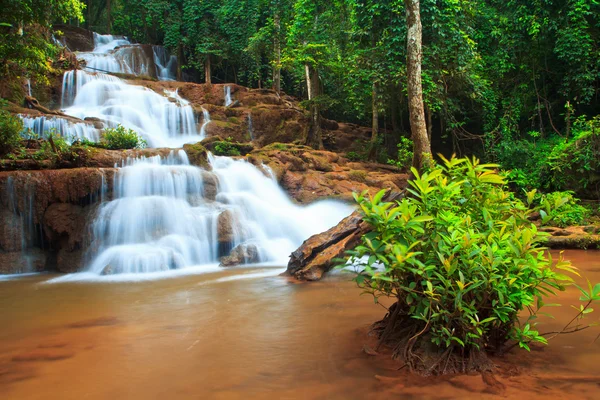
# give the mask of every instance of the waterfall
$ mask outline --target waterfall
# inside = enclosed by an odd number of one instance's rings
[[[4,250],[15,251],[19,251],[23,262],[20,268],[22,273],[34,272],[35,255],[33,253],[33,249],[37,242],[43,244],[42,236],[34,219],[35,191],[35,186],[28,183],[24,185],[23,202],[19,202],[13,177],[7,178],[6,193],[6,197],[8,200],[8,204],[9,217],[5,217],[6,228],[15,232],[19,232],[19,237],[13,237],[8,249]]]
[[[90,141],[97,142],[100,138],[99,130],[92,125],[84,122],[78,123],[71,122],[63,118],[55,117],[50,118],[41,116],[37,117],[33,117],[25,115],[18,115],[23,122],[24,130],[23,134],[27,135],[28,130],[30,130],[41,138],[47,137],[50,132],[63,136],[67,142],[71,143],[76,140],[86,139]]]
[[[248,131],[251,142],[252,141],[254,140],[254,136],[252,120],[251,113],[248,113]]]
[[[225,102],[225,106],[227,107],[232,103],[231,92],[231,86],[227,86],[224,86],[224,92]]]
[[[87,271],[93,274],[136,274],[197,267],[202,270],[213,270],[221,257],[237,246],[254,246],[257,256],[252,262],[286,264],[290,253],[308,237],[329,228],[351,212],[351,207],[338,202],[325,201],[302,207],[294,204],[272,178],[267,177],[258,168],[243,160],[235,160],[225,157],[210,157],[211,172],[190,165],[184,150],[173,150],[167,158],[155,157],[129,160],[115,175],[113,200],[102,205],[93,224],[94,246],[98,251],[93,254]]]
[[[201,126],[200,135],[203,137],[207,136],[206,135],[206,127],[211,121],[209,112],[203,107],[202,106],[203,117],[203,121]]]
[[[154,61],[156,68],[156,74],[159,80],[170,81],[174,81],[176,78],[177,58],[174,55],[170,55],[165,48],[161,46],[152,46],[153,49]]]
[[[168,52],[163,46],[148,46],[133,44],[125,37],[110,35],[101,35],[94,32],[94,49],[90,52],[78,52],[78,58],[86,61],[86,66],[90,71],[105,72],[124,73],[138,75],[146,75],[152,77],[156,77],[160,80],[174,80],[177,62],[177,58],[168,54]]]
[[[28,77],[26,81],[28,92],[28,96],[32,97],[31,81]]]
[[[164,96],[144,87],[130,84],[116,77],[99,73],[90,73],[83,71],[70,71],[65,74],[63,85],[65,92],[64,100],[67,105],[73,94],[74,96],[71,106],[64,109],[64,113],[78,118],[93,117],[100,119],[112,127],[120,124],[135,131],[147,141],[149,147],[180,147],[185,143],[199,142],[205,136],[197,131],[196,120],[192,107],[188,102],[179,96],[177,92],[165,92]]]

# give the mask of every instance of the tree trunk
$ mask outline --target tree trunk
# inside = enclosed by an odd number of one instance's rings
[[[407,82],[409,109],[409,115],[413,144],[413,166],[420,171],[425,166],[429,166],[431,159],[431,149],[430,142],[427,135],[422,89],[421,73],[422,51],[422,28],[420,16],[420,0],[404,0],[406,11],[407,33]]]
[[[178,44],[177,53],[177,66],[176,77],[177,81],[183,81],[182,76],[183,51],[182,44],[180,43]]]
[[[376,157],[376,146],[379,130],[379,121],[378,106],[377,83],[373,81],[372,88],[372,129],[370,146],[369,155],[369,160],[373,161]]]
[[[212,84],[211,75],[211,63],[210,54],[206,55],[206,56],[204,68],[205,78],[205,83],[208,84]]]
[[[274,16],[275,35],[274,40],[275,66],[274,64],[273,69],[273,88],[279,95],[281,88],[281,82],[280,84],[281,76],[281,66],[280,68],[281,60],[281,56],[280,33],[280,17],[279,12],[280,11],[276,10]]]
[[[427,136],[430,143],[431,143],[432,135],[432,115],[431,111],[429,107],[425,107],[425,110],[427,118]]]
[[[90,30],[90,26],[92,14],[92,0],[87,0],[86,8],[87,14],[86,12],[85,27],[86,29]]]
[[[309,102],[310,100],[310,118],[308,132],[306,141],[306,145],[310,146],[316,149],[323,149],[320,108],[317,103],[313,101],[318,97],[320,88],[318,70],[309,64],[305,64],[305,69],[308,97]]]
[[[111,0],[107,0],[106,3],[107,22],[107,34],[111,34],[112,25],[111,22]]]

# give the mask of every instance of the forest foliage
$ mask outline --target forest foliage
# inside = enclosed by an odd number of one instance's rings
[[[193,81],[233,82],[250,87],[279,87],[287,93],[309,100],[303,105],[333,119],[371,125],[373,114],[382,134],[372,145],[378,146],[376,153],[382,163],[395,156],[402,136],[409,136],[406,78],[406,25],[404,3],[398,0],[56,0],[46,2],[27,0],[10,0],[0,12],[0,78],[11,77],[31,78],[36,83],[46,82],[59,48],[51,41],[52,23],[65,22],[83,26],[98,32],[126,35],[133,41],[164,45],[180,59],[182,78]],[[435,154],[474,154],[512,170],[511,179],[519,189],[536,187],[552,190],[573,190],[587,198],[598,194],[597,172],[597,120],[593,119],[600,105],[600,2],[593,0],[500,1],[496,0],[422,0],[420,4],[423,29],[423,90],[428,131]],[[568,171],[578,171],[575,178]]]

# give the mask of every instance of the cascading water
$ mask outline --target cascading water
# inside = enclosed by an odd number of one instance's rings
[[[196,267],[207,271],[216,268],[220,256],[227,255],[232,248],[243,246],[256,248],[257,256],[252,262],[285,264],[290,253],[305,239],[313,234],[326,230],[351,212],[352,208],[339,202],[325,201],[304,207],[294,205],[273,179],[266,176],[256,167],[246,161],[220,157],[210,157],[212,172],[189,165],[186,152],[173,150],[168,158],[156,157],[132,160],[115,175],[114,200],[103,204],[93,225],[94,240],[97,250],[87,270],[95,276],[99,274],[135,274]]]
[[[209,112],[204,108],[202,108],[203,116],[203,121],[201,127],[200,134],[203,138],[204,137],[206,136],[206,127],[211,121]]]
[[[177,60],[176,56],[170,55],[164,47],[160,46],[153,46],[154,62],[156,66],[157,76],[158,80],[170,81],[175,80],[176,76]]]
[[[23,273],[33,272],[37,269],[33,266],[36,263],[34,245],[37,244],[43,245],[43,237],[34,221],[35,190],[33,186],[27,184],[23,187],[22,200],[24,201],[18,202],[14,179],[10,176],[7,181],[6,190],[6,194],[8,209],[9,213],[3,215],[5,225],[10,231],[19,232],[19,235],[14,235],[9,242],[5,243],[6,248],[3,250],[20,252],[20,272]]]
[[[254,140],[254,133],[253,129],[252,118],[251,113],[248,113],[248,132],[250,139],[250,140]]]
[[[64,77],[63,87],[67,93],[64,98],[66,105],[73,96],[72,105],[64,109],[64,113],[78,118],[95,117],[113,127],[119,124],[132,129],[146,140],[149,147],[180,147],[185,143],[198,142],[204,138],[204,134],[198,132],[193,110],[189,102],[180,97],[177,92],[167,92],[165,97],[147,88],[129,84],[122,80],[111,75],[81,71],[70,71],[74,74],[66,73]]]
[[[133,44],[124,37],[109,35],[101,35],[94,32],[94,50],[91,52],[82,52],[78,53],[78,58],[85,60],[87,68],[92,71],[124,73],[138,75],[147,75],[152,77],[156,77],[160,80],[175,80],[174,72],[176,68],[177,60],[175,56],[170,56],[165,48],[161,46],[148,46]]]
[[[224,90],[225,106],[227,107],[232,104],[231,90],[231,86],[224,86]]]
[[[47,137],[49,133],[53,133],[58,134],[65,138],[67,142],[71,143],[75,140],[85,139],[96,142],[99,140],[99,131],[93,125],[86,123],[74,123],[62,118],[32,117],[24,115],[19,115],[23,122],[24,130],[30,130],[40,137]]]

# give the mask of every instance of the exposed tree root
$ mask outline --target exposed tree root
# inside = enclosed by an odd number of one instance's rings
[[[493,366],[485,351],[474,349],[466,350],[458,346],[451,346],[447,348],[440,348],[432,343],[429,333],[429,327],[422,321],[416,320],[402,314],[396,302],[390,307],[389,311],[383,319],[373,324],[371,331],[378,337],[379,341],[376,351],[383,345],[392,349],[392,357],[403,361],[410,371],[423,375],[438,375],[480,372],[490,372]]]

